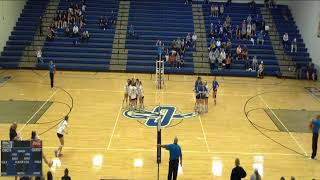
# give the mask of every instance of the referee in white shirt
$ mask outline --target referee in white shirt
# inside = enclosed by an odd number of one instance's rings
[[[58,125],[57,132],[57,137],[59,138],[60,144],[60,145],[56,151],[55,149],[55,156],[58,157],[62,156],[62,153],[61,152],[64,145],[64,134],[67,134],[66,127],[67,129],[68,121],[68,116],[65,116],[64,120]]]

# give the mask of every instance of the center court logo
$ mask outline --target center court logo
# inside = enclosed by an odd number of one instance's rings
[[[124,111],[123,114],[126,118],[138,120],[145,120],[145,125],[148,127],[157,127],[159,119],[161,122],[161,127],[165,127],[169,125],[173,119],[181,119],[190,118],[196,116],[197,114],[193,112],[192,113],[180,114],[176,114],[176,107],[172,106],[160,106],[156,107],[151,111],[147,111],[145,110],[140,112],[136,112],[128,110]]]

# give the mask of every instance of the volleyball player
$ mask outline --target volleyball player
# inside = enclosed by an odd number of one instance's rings
[[[202,81],[198,82],[196,89],[196,112],[201,113],[203,108],[203,88]]]
[[[131,103],[130,106],[130,110],[135,110],[137,103],[137,92],[136,83],[131,83],[131,85],[129,87],[129,94]]]
[[[124,104],[125,101],[126,105],[128,105],[128,97],[129,89],[130,79],[128,79],[126,84],[124,88],[124,96],[122,104]]]
[[[55,152],[55,156],[58,157],[62,156],[62,149],[64,145],[64,134],[67,134],[66,127],[67,129],[68,121],[68,116],[65,116],[64,120],[58,125],[57,132],[57,137],[59,138],[60,144],[60,145],[57,150],[53,151]]]
[[[216,106],[216,101],[217,91],[219,87],[219,84],[217,80],[216,81],[216,77],[215,76],[212,84],[213,95],[214,103]]]
[[[137,88],[138,92],[139,104],[139,109],[142,110],[144,109],[144,92],[143,88],[142,83],[143,82],[139,81],[139,86]]]
[[[207,83],[206,81],[204,84],[204,112],[206,112],[207,114],[208,110],[208,104],[209,90]]]
[[[198,77],[196,81],[194,86],[194,90],[192,90],[196,93],[195,94],[196,99],[194,107],[195,112],[198,112],[199,102],[200,96],[198,92],[197,91],[198,86],[201,81],[201,77]]]

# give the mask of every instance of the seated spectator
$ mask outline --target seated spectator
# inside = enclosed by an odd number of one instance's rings
[[[104,30],[108,29],[107,28],[107,22],[106,18],[101,16],[99,20],[99,27]]]
[[[276,0],[270,0],[270,7],[272,8],[276,8],[277,7],[276,2]]]
[[[163,45],[162,44],[161,40],[159,38],[156,43],[156,47]]]
[[[263,61],[261,61],[258,67],[257,77],[259,78],[263,78],[264,66]]]
[[[250,8],[250,9],[254,10],[256,8],[256,4],[255,0],[252,0],[252,1],[248,3]]]
[[[251,37],[252,30],[252,26],[250,22],[248,22],[247,25],[247,39],[250,39]]]
[[[270,29],[269,25],[267,25],[265,24],[264,28],[266,36],[267,35],[269,35],[269,31]]]
[[[67,26],[64,33],[66,37],[70,37],[70,26],[68,24]]]
[[[314,80],[314,82],[317,78],[316,75],[316,71],[315,67],[313,63],[310,63],[307,67],[307,80]]]
[[[137,33],[136,33],[134,28],[133,25],[132,26],[131,24],[128,32],[130,37],[136,38],[137,40]]]
[[[242,53],[241,51],[242,57],[244,60],[248,60],[248,49],[245,44],[243,48],[242,49]]]
[[[212,48],[209,52],[209,55],[208,56],[211,69],[214,69],[214,65],[216,60],[215,58],[213,49]]]
[[[192,6],[192,0],[185,0],[185,5],[187,5],[191,4]]]
[[[75,37],[79,36],[79,29],[77,25],[75,24],[73,28],[73,37]]]
[[[61,177],[61,180],[71,180],[71,177],[69,176],[69,172],[67,168],[64,170],[64,176]]]
[[[241,28],[241,37],[242,39],[246,38],[247,28],[245,19],[242,23]]]
[[[232,63],[232,59],[230,54],[228,54],[225,61],[225,69],[230,69],[231,63]]]
[[[192,46],[196,48],[197,40],[197,36],[195,32],[194,32],[192,36]]]
[[[245,170],[240,166],[240,161],[237,157],[235,161],[235,166],[232,170],[230,180],[241,180],[241,179],[246,177],[246,175],[247,175]]]
[[[251,23],[252,19],[252,18],[251,14],[249,14],[246,20],[247,23]]]
[[[218,40],[216,42],[216,47],[219,51],[221,47],[221,42],[219,37]]]
[[[226,48],[227,40],[228,42],[228,36],[226,32],[222,37],[221,40],[221,46],[224,48]]]
[[[228,15],[225,20],[227,27],[231,27],[231,17]]]
[[[282,38],[284,47],[286,49],[288,46],[289,41],[289,37],[288,33],[285,33],[283,36],[283,40]]]
[[[227,0],[226,5],[227,6],[231,6],[232,2],[232,0]]]
[[[86,27],[86,20],[83,15],[80,17],[80,28],[84,27],[85,25]]]
[[[255,41],[253,37],[251,37],[250,40],[250,41],[254,47],[255,44]]]
[[[112,10],[110,19],[110,23],[111,25],[115,25],[116,23],[116,16],[113,10]]]
[[[43,63],[44,63],[43,60],[42,56],[42,52],[40,48],[39,47],[36,54],[37,58],[39,64],[40,62]]]
[[[241,38],[241,30],[238,24],[236,27],[236,38],[237,40]]]
[[[186,37],[186,43],[187,47],[190,47],[191,45],[191,36],[189,32]]]
[[[258,61],[256,56],[254,56],[252,60],[252,69],[253,71],[257,71],[258,65]]]
[[[238,47],[236,49],[236,54],[237,60],[242,59],[242,49],[240,45],[238,45]]]
[[[49,28],[48,30],[47,39],[48,41],[52,41],[54,38],[53,30]]]
[[[291,42],[291,53],[295,52],[296,54],[297,52],[297,40],[295,37]]]
[[[218,63],[220,68],[223,64],[224,61],[225,63],[226,55],[226,54],[223,48],[222,47],[220,54],[218,58]]]
[[[224,12],[224,7],[223,3],[221,3],[219,11],[220,16],[223,16]]]
[[[256,36],[256,24],[254,21],[251,26],[253,27],[251,27],[252,29],[251,35],[253,36]]]
[[[229,38],[226,44],[226,48],[225,46],[226,52],[227,54],[231,54],[232,44],[231,40]]]
[[[81,38],[82,42],[86,41],[88,43],[90,36],[88,31],[84,31],[82,34]]]
[[[214,50],[216,47],[216,42],[214,38],[215,37],[212,37],[210,42],[209,51],[212,50]]]
[[[257,43],[259,46],[260,42],[263,46],[264,44],[264,35],[265,37],[263,30],[261,30],[258,34],[257,39]]]

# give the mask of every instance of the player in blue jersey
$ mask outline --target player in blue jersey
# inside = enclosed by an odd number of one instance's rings
[[[198,111],[199,101],[200,96],[198,96],[197,89],[198,85],[201,81],[201,77],[198,77],[195,83],[193,91],[195,92],[196,101],[195,102],[194,109],[196,113]]]
[[[212,84],[213,95],[214,103],[216,106],[216,101],[217,91],[219,87],[219,84],[217,80],[216,81],[216,77],[215,76]]]
[[[204,98],[203,94],[204,90],[203,86],[202,81],[200,81],[197,86],[196,89],[196,112],[201,113],[203,110],[203,102]]]

